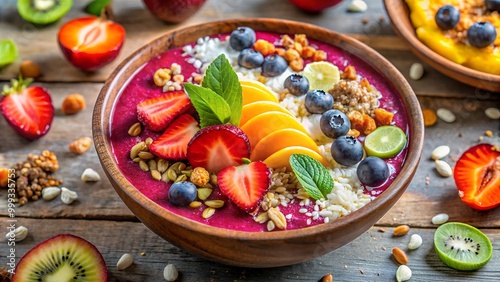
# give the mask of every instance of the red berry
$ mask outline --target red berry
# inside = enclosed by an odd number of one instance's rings
[[[187,159],[187,151],[188,143],[199,129],[197,121],[189,114],[183,114],[172,122],[162,135],[149,146],[150,152],[159,157],[171,160],[183,160]]]

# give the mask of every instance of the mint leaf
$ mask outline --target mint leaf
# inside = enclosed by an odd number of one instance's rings
[[[291,167],[299,181],[312,198],[317,200],[321,198],[326,198],[333,188],[334,183],[332,177],[324,166],[318,161],[308,155],[300,154],[291,154],[289,161]]]
[[[210,64],[203,79],[202,86],[210,89],[224,98],[231,110],[231,116],[229,122],[237,127],[240,123],[242,108],[242,102],[243,102],[241,85],[240,85],[238,77],[225,55],[221,54],[212,62]]]
[[[200,86],[188,83],[184,83],[183,85],[190,98],[192,103],[199,115],[200,119],[200,127],[203,128],[211,125],[224,124],[228,122],[231,116],[231,109],[228,104],[223,98],[213,91],[207,88],[200,87]]]

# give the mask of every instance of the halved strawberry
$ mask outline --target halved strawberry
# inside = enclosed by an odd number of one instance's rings
[[[197,132],[188,145],[187,157],[190,164],[194,167],[203,167],[210,172],[217,172],[226,167],[238,165],[242,164],[242,158],[249,158],[250,152],[250,144],[248,139],[244,132],[239,128],[230,124],[224,124],[220,125],[214,125],[206,127]]]
[[[459,196],[464,203],[475,209],[482,210],[488,210],[500,205],[500,152],[495,150],[493,145],[487,144],[479,144],[468,149],[460,158],[457,162],[454,169],[454,179],[459,192]]]
[[[193,108],[192,107],[191,101],[184,91],[174,91],[160,96],[144,100],[137,105],[138,118],[145,126],[154,131],[161,131],[166,129],[175,118]]]
[[[183,114],[175,119],[158,139],[153,141],[149,148],[150,152],[159,157],[171,160],[183,160],[187,159],[187,148],[189,142],[199,129],[197,121],[189,114]]]
[[[221,192],[225,195],[241,209],[247,212],[251,212],[256,209],[263,196],[271,185],[271,172],[267,165],[260,161],[250,163],[238,166],[232,166],[222,169],[217,175],[217,182]]]
[[[50,95],[46,89],[39,86],[33,86],[27,87],[32,80],[29,78],[24,80],[19,76],[19,80],[11,79],[11,87],[5,86],[2,93],[4,96],[0,103],[0,109],[8,123],[12,128],[22,136],[30,140],[35,140],[45,135],[50,130],[54,115],[54,109]]]
[[[85,17],[74,19],[64,24],[59,31],[58,36],[59,45],[63,53],[71,64],[85,71],[92,71],[102,67],[112,61],[117,57],[125,39],[125,29],[119,24],[107,19],[104,14],[100,17]]]

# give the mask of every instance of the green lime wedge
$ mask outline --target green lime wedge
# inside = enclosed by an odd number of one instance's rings
[[[17,59],[18,53],[16,45],[14,41],[10,39],[3,39],[5,40],[0,40],[0,68],[1,68],[13,62]]]
[[[382,158],[389,158],[394,156],[398,154],[405,147],[407,140],[405,133],[399,127],[395,126],[382,126],[377,128],[372,132],[366,136],[364,143],[364,147],[368,156],[376,156]]]

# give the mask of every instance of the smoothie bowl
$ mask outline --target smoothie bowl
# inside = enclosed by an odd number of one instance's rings
[[[384,58],[368,47],[353,39],[313,25],[273,19],[247,19],[208,23],[169,32],[135,52],[116,69],[106,82],[96,102],[93,119],[93,135],[99,158],[108,178],[123,201],[146,226],[167,241],[194,254],[226,264],[248,267],[275,267],[303,262],[333,251],[358,237],[383,216],[405,191],[417,168],[423,145],[423,120],[417,99],[402,75]]]

